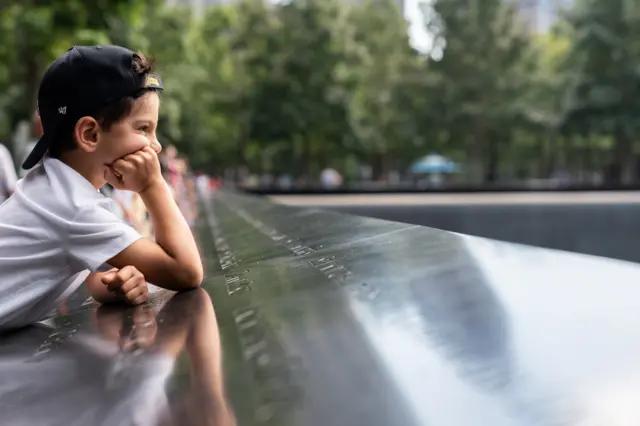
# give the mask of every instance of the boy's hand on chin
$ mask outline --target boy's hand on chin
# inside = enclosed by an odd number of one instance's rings
[[[148,188],[157,183],[162,181],[160,166],[156,150],[160,148],[158,143],[158,147],[146,147],[141,150],[117,160],[105,169],[105,180],[117,189],[128,190],[139,193],[144,191]]]
[[[126,190],[122,182],[122,177],[114,170],[112,166],[104,165],[104,178],[106,182],[115,188],[121,190]]]

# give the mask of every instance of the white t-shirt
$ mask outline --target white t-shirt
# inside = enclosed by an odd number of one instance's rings
[[[17,183],[15,194],[0,207],[0,329],[19,327],[36,322],[57,306],[63,296],[75,290],[86,278],[90,272],[95,272],[111,258],[141,238],[137,232],[114,214],[113,201],[99,192],[84,178],[73,169],[56,159],[46,158]]]

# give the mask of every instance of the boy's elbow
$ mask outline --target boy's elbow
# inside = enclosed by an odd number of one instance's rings
[[[201,267],[198,271],[194,271],[188,278],[186,282],[187,289],[188,288],[195,288],[200,287],[204,278],[203,272]]]
[[[182,285],[182,289],[191,289],[196,288],[200,286],[204,278],[204,274],[203,267],[201,262],[197,262],[191,265],[182,272],[180,281]]]
[[[148,281],[153,284],[165,289],[173,291],[182,291],[197,288],[200,286],[204,278],[204,273],[201,261],[198,258],[196,262],[182,263],[175,262],[170,266],[161,270],[157,269],[146,275]]]

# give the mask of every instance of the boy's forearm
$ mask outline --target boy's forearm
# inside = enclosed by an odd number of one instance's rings
[[[152,220],[156,242],[170,256],[180,265],[201,280],[202,276],[202,264],[196,242],[186,221],[174,200],[171,190],[164,181],[160,181],[139,194],[150,214]]]

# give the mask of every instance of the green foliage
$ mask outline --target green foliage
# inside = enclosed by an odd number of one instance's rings
[[[628,183],[635,177],[635,162],[633,154],[640,131],[637,117],[640,112],[640,28],[640,0],[584,0],[579,2],[569,16],[569,24],[575,41],[568,56],[573,65],[570,80],[570,89],[565,100],[562,129],[566,132],[592,133],[611,136],[616,143],[612,161],[614,169],[611,179]]]
[[[573,156],[598,159],[574,163],[602,169],[614,140],[614,158],[632,157],[639,128],[634,117],[640,110],[638,59],[640,55],[640,0],[581,0],[547,33],[526,32],[512,0],[431,0],[425,11],[425,29],[431,34],[433,49],[428,55],[410,47],[406,23],[395,0],[365,0],[357,3],[340,0],[293,0],[276,3],[266,0],[239,0],[206,8],[199,17],[188,7],[167,6],[164,0],[67,0],[49,1],[2,2],[0,18],[0,137],[4,140],[33,109],[39,80],[48,63],[73,44],[115,43],[153,55],[165,82],[159,136],[162,142],[175,144],[195,168],[220,173],[228,167],[256,172],[287,173],[313,180],[328,165],[352,177],[359,165],[373,166],[374,178],[384,178],[392,170],[406,171],[412,161],[434,150],[463,163],[464,178],[474,182],[513,178],[525,170],[528,175],[546,177],[558,166],[571,168]]]
[[[407,31],[407,26],[394,0],[369,0],[356,7],[351,13],[351,20],[355,29],[355,41],[359,44],[359,62],[355,68],[357,85],[351,106],[351,124],[360,148],[361,155],[370,155],[374,164],[376,175],[384,174],[391,164],[380,159],[385,157],[402,158],[404,153],[414,151],[411,147],[422,142],[416,118],[423,114],[418,96],[406,96],[417,76],[427,72],[425,65],[410,48]]]
[[[499,0],[481,0],[469,3],[462,0],[437,0],[434,4],[436,19],[431,25],[438,40],[443,47],[442,59],[433,64],[434,71],[442,77],[436,92],[442,103],[440,119],[452,130],[447,141],[450,146],[458,145],[465,149],[469,178],[478,181],[489,175],[490,180],[497,174],[497,155],[504,150],[504,146],[514,136],[510,133],[523,123],[521,118],[526,116],[527,106],[520,102],[529,85],[530,77],[526,66],[529,40],[519,27],[515,10],[510,3]]]

